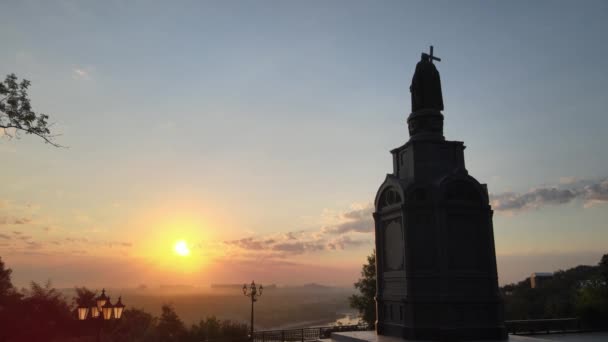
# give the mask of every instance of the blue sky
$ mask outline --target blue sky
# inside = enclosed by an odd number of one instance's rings
[[[539,188],[571,189],[577,195],[565,201],[528,195],[534,201],[513,210],[497,210],[494,223],[501,278],[512,282],[532,272],[598,261],[608,238],[606,200],[608,189],[607,115],[608,71],[606,36],[608,29],[608,4],[603,1],[464,1],[460,2],[350,1],[219,1],[215,2],[93,1],[11,1],[0,4],[0,74],[14,73],[33,82],[31,93],[34,109],[50,114],[61,136],[56,140],[70,149],[54,149],[27,135],[18,140],[0,140],[5,185],[0,189],[1,213],[9,223],[17,217],[30,218],[28,225],[0,224],[0,234],[31,236],[28,240],[12,238],[0,246],[0,253],[15,270],[16,280],[26,282],[35,275],[69,285],[81,280],[44,264],[31,268],[26,240],[36,242],[36,254],[55,257],[58,263],[75,258],[110,256],[138,265],[161,257],[166,246],[157,241],[146,242],[149,233],[178,223],[192,228],[157,238],[171,242],[185,234],[204,260],[260,258],[294,264],[288,273],[322,264],[333,269],[318,272],[318,281],[351,284],[372,247],[373,235],[354,231],[342,236],[323,236],[323,229],[344,223],[345,213],[367,208],[392,163],[388,151],[408,140],[405,120],[409,112],[409,83],[420,54],[434,44],[443,85],[446,139],[465,141],[467,169],[496,195],[512,192],[511,199]],[[279,255],[240,244],[228,255],[222,243],[243,238],[274,240],[298,231],[308,247]],[[210,260],[207,271],[179,270],[184,282],[199,282],[212,268]],[[86,241],[73,242],[85,238],[96,241],[124,243],[125,247],[90,248]],[[508,261],[522,257],[534,267]],[[275,275],[268,275],[275,282],[290,281]]]

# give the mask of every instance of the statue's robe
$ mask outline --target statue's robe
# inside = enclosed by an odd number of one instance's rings
[[[440,111],[444,109],[440,79],[439,74],[434,64],[427,60],[424,59],[417,63],[415,71],[410,88],[412,104],[412,113],[422,109],[432,109]]]

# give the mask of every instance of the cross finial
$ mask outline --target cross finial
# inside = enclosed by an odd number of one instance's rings
[[[433,63],[434,60],[439,61],[441,61],[441,59],[437,57],[436,58],[433,54],[434,49],[432,45],[430,47],[430,54],[424,53],[422,53],[422,59],[425,59]]]

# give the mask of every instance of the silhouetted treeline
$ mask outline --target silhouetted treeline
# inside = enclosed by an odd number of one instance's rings
[[[558,271],[554,273],[552,278],[544,281],[536,288],[531,288],[531,280],[528,278],[516,284],[511,284],[501,287],[501,291],[505,300],[505,316],[507,320],[579,317],[586,328],[603,329],[608,328],[608,254],[605,254],[597,266],[579,266],[563,271]]]
[[[220,320],[213,316],[199,322],[188,328],[178,316],[172,306],[163,304],[161,317],[156,317],[140,309],[126,309],[120,320],[103,321],[97,320],[77,321],[76,308],[79,304],[91,305],[96,294],[85,288],[76,288],[76,295],[71,303],[67,302],[63,295],[51,286],[50,282],[44,285],[32,282],[29,289],[16,290],[11,281],[11,270],[6,268],[0,257],[0,342],[10,342],[65,341],[75,342],[94,341],[100,328],[103,342],[147,342],[208,341],[213,342],[246,341],[248,332],[248,325],[228,320]]]

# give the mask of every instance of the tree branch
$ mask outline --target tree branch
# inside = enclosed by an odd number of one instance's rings
[[[47,114],[33,112],[27,90],[30,85],[30,81],[24,79],[20,82],[15,74],[8,74],[3,82],[0,82],[0,112],[0,129],[3,129],[3,133],[12,139],[14,137],[19,138],[19,132],[36,135],[49,144],[55,147],[63,147],[52,140],[55,136],[50,134]],[[13,132],[7,132],[7,129],[16,130]]]
[[[33,134],[41,138],[47,143],[55,147],[62,148],[69,148],[66,146],[60,145],[52,141],[51,138],[58,136],[56,135],[47,135],[16,125],[1,125],[0,123],[0,128],[4,129],[6,135],[6,128],[7,129],[14,129],[25,132],[25,133],[29,134]],[[12,137],[9,133],[8,136]]]

